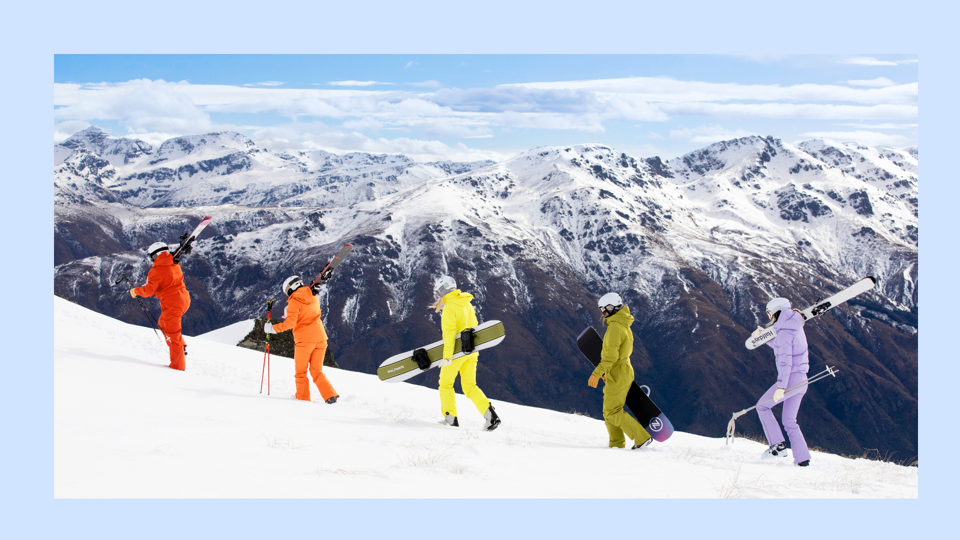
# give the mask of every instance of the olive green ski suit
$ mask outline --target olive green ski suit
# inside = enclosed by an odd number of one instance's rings
[[[603,320],[608,327],[603,339],[600,364],[594,370],[593,375],[605,378],[603,408],[603,415],[609,435],[609,447],[625,448],[626,443],[624,434],[637,444],[641,444],[651,437],[634,417],[624,410],[624,405],[635,376],[630,360],[633,349],[633,336],[630,326],[634,320],[627,306],[623,306],[619,311]]]

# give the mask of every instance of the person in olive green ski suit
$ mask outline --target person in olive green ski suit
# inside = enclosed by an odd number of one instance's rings
[[[439,389],[444,420],[448,425],[459,427],[454,388],[455,379],[459,373],[464,393],[474,404],[485,420],[484,429],[490,431],[496,429],[501,422],[491,403],[476,383],[476,376],[479,353],[475,352],[452,360],[456,338],[463,330],[478,326],[475,310],[470,302],[474,297],[457,289],[455,280],[448,276],[442,276],[436,280],[434,288],[437,301],[432,307],[441,314],[441,323],[444,346],[439,379]]]
[[[634,440],[633,450],[649,445],[652,440],[650,435],[633,416],[624,410],[627,394],[635,377],[630,359],[633,349],[633,336],[630,326],[634,319],[618,294],[608,293],[600,298],[598,305],[603,315],[607,330],[603,338],[601,361],[589,378],[588,385],[595,389],[601,377],[605,383],[603,390],[603,415],[609,435],[609,447],[624,448],[626,443],[624,435]]]

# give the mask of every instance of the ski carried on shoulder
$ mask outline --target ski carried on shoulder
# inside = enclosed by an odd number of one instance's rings
[[[800,312],[805,321],[812,319],[841,304],[875,287],[877,280],[871,276],[867,276],[845,289],[823,300],[819,300],[813,305]],[[758,334],[750,336],[745,343],[747,349],[752,350],[770,341],[776,336],[776,332],[771,325]]]
[[[346,243],[310,285],[311,289],[319,282],[322,284],[329,280],[332,275],[333,270],[337,268],[351,251],[353,246]]]
[[[181,242],[177,248],[172,254],[175,263],[179,263],[180,256],[191,253],[193,243],[208,224],[209,225],[213,219],[209,216],[205,216],[197,227],[192,232],[181,235],[180,238]]]

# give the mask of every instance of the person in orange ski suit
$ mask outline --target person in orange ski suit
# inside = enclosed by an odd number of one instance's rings
[[[181,333],[181,318],[190,306],[190,296],[184,284],[184,277],[179,264],[175,262],[166,243],[158,242],[148,247],[148,253],[153,263],[147,277],[147,284],[129,290],[132,297],[145,297],[156,296],[160,302],[161,314],[158,320],[158,324],[165,337],[170,353],[170,363],[168,367],[181,371],[185,371],[185,349],[186,345]]]
[[[323,361],[327,346],[327,336],[322,322],[319,300],[316,296],[316,291],[304,285],[299,276],[290,276],[282,285],[283,292],[288,295],[288,303],[284,322],[272,325],[270,321],[265,321],[264,328],[265,333],[274,334],[292,329],[295,343],[294,359],[295,365],[296,399],[310,401],[310,388],[307,373],[308,369],[313,380],[320,392],[323,400],[328,404],[336,403],[339,397],[332,385],[322,371]],[[325,280],[316,283],[321,286]]]

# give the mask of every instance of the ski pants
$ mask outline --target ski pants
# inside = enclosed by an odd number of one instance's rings
[[[453,360],[452,363],[440,369],[439,386],[442,414],[446,415],[448,413],[452,416],[458,416],[454,388],[454,383],[458,373],[461,377],[461,385],[464,393],[474,404],[480,413],[484,414],[489,407],[490,402],[476,383],[476,377],[478,358],[478,353],[473,353]]]
[[[170,353],[170,363],[168,367],[181,371],[185,370],[185,342],[182,336],[181,318],[188,308],[190,304],[189,295],[184,291],[182,298],[186,300],[175,306],[169,306],[165,307],[161,305],[161,314],[158,320],[158,324],[165,337]]]
[[[307,373],[308,369],[313,380],[319,390],[324,401],[334,396],[338,395],[322,370],[323,362],[327,346],[327,342],[295,342],[294,358],[295,366],[296,398],[300,400],[310,401],[310,388]]]
[[[783,399],[782,422],[790,441],[791,451],[795,463],[799,463],[810,459],[810,453],[797,421],[797,415],[803,397],[809,387],[805,385],[786,394],[784,401]],[[771,409],[776,405],[773,401],[762,403],[772,398],[777,386],[775,383],[760,399],[757,408],[758,415],[760,419],[769,445],[774,445],[784,442],[784,436]],[[805,373],[797,372],[790,375],[786,388],[792,388],[807,381],[807,377]]]
[[[629,363],[624,362],[615,365],[606,373],[603,391],[603,415],[609,436],[609,447],[623,448],[626,446],[625,435],[633,440],[635,444],[641,444],[651,437],[635,418],[624,410],[625,401],[634,379],[634,370]]]

